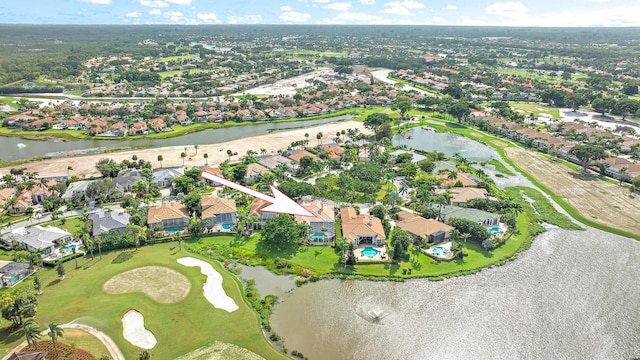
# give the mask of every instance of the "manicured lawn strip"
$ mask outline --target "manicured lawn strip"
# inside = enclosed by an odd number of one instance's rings
[[[484,143],[489,146],[493,147],[501,156],[503,160],[513,167],[517,171],[523,175],[537,187],[548,195],[572,217],[585,225],[618,235],[635,239],[640,241],[640,235],[635,234],[594,222],[584,217],[575,209],[571,206],[561,197],[557,195],[537,181],[530,175],[517,167],[506,155],[503,148],[493,143],[491,140],[498,140],[512,146],[510,140],[487,134],[477,129],[468,128],[464,126],[461,126],[456,123],[445,123],[440,121],[442,125],[434,124],[439,120],[429,119],[431,122],[423,124],[434,128],[438,131],[449,131],[458,133],[466,136],[470,138]],[[470,136],[468,132],[475,132],[485,135],[480,138]],[[414,126],[420,126],[420,124],[411,124]]]
[[[145,327],[154,333],[159,344],[151,351],[155,359],[172,359],[208,344],[215,340],[236,344],[269,359],[285,358],[268,343],[261,332],[257,316],[244,301],[239,284],[229,273],[213,261],[213,266],[223,277],[223,286],[227,294],[233,298],[240,308],[232,313],[216,309],[203,298],[202,286],[205,280],[198,267],[186,267],[177,263],[177,259],[184,256],[195,256],[184,249],[179,251],[175,242],[143,247],[138,250],[118,251],[105,254],[101,261],[96,255],[96,260],[79,259],[79,269],[75,270],[73,261],[65,263],[67,274],[65,280],[59,281],[54,269],[49,269],[40,273],[44,294],[39,297],[37,321],[41,324],[52,322],[65,323],[75,320],[98,328],[108,334],[119,346],[127,358],[135,358],[140,350],[123,339],[121,317],[130,309],[136,309],[145,316]],[[108,295],[102,291],[103,283],[116,274],[142,266],[165,266],[183,273],[189,278],[192,288],[186,299],[175,304],[162,305],[139,293],[132,294]],[[23,340],[21,336],[11,342],[3,342],[8,348]]]
[[[519,186],[505,188],[505,190],[516,202],[520,203],[523,207],[532,205],[524,198],[524,195],[533,200],[532,206],[538,214],[540,221],[555,225],[567,230],[584,230],[582,227],[576,224],[563,214],[555,210],[555,209],[549,200],[541,193],[537,190],[532,188]]]
[[[233,258],[240,258],[242,262],[248,265],[262,265],[277,273],[291,272],[299,275],[303,269],[311,269],[316,277],[333,277],[366,276],[385,278],[397,278],[439,277],[464,274],[477,271],[484,267],[501,264],[513,257],[522,247],[528,234],[528,215],[522,213],[518,220],[518,228],[521,235],[515,235],[503,245],[490,252],[485,251],[481,246],[468,242],[466,248],[469,255],[462,261],[443,262],[437,263],[424,254],[412,254],[410,260],[394,264],[389,263],[356,265],[355,268],[345,266],[339,263],[339,259],[333,248],[329,246],[302,246],[297,251],[285,250],[280,251],[272,248],[264,247],[260,242],[259,234],[239,240],[233,236],[217,236],[205,237],[197,241],[189,241],[187,246],[195,252],[210,254],[218,253],[221,261],[228,260],[227,254],[232,254]],[[285,269],[279,269],[275,267],[273,259],[285,259],[292,267]],[[402,269],[413,268],[411,275],[402,275]]]

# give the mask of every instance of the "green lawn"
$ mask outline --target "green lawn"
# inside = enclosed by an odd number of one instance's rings
[[[14,102],[16,102],[20,99],[19,98],[11,97],[6,97],[2,96],[4,97],[0,97],[0,103],[4,104],[16,109],[17,110],[18,109],[18,105]]]
[[[19,137],[30,140],[46,140],[57,139],[68,140],[87,139],[91,137],[80,130],[65,130],[53,129],[41,131],[29,131],[12,128],[0,127],[0,136]]]
[[[211,72],[211,70],[205,69],[189,69],[187,70],[178,70],[166,71],[158,72],[162,79],[164,79],[168,77],[173,77],[176,75],[183,75],[184,73],[193,74]]]
[[[514,109],[518,110],[522,110],[527,117],[532,112],[538,118],[542,114],[550,115],[555,120],[559,120],[560,116],[559,109],[542,105],[538,103],[520,102],[516,102],[510,101],[509,103]]]
[[[138,250],[118,251],[105,254],[103,258],[93,261],[84,258],[79,260],[79,269],[74,269],[74,261],[65,263],[66,278],[60,281],[52,268],[39,273],[44,292],[39,298],[37,321],[42,325],[51,322],[66,323],[74,320],[97,328],[103,331],[117,343],[127,359],[134,359],[141,350],[123,339],[121,318],[129,309],[135,309],[145,315],[145,327],[155,334],[158,344],[151,351],[154,359],[172,359],[216,341],[236,344],[269,359],[281,359],[285,358],[268,343],[261,331],[257,315],[244,301],[239,282],[213,261],[214,268],[222,274],[224,290],[233,298],[240,308],[232,314],[215,308],[203,298],[202,288],[205,278],[198,267],[186,267],[177,263],[178,258],[186,256],[200,257],[183,250],[179,251],[175,242],[144,247]],[[186,299],[175,304],[160,305],[141,293],[107,295],[101,287],[108,279],[120,273],[140,266],[165,266],[180,272],[189,278],[192,288]],[[3,332],[0,336],[0,354],[4,354],[24,339],[19,331],[9,335]]]
[[[491,159],[493,160],[486,161],[481,163],[481,165],[489,164],[494,166],[496,171],[509,176],[515,176],[516,174],[509,170],[503,163],[496,159]]]
[[[194,54],[189,54],[185,55],[180,55],[165,57],[155,60],[156,62],[161,63],[173,61],[178,61],[194,59],[194,58],[198,56]]]

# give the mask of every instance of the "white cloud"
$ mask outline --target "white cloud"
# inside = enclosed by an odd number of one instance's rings
[[[375,5],[375,0],[360,0],[361,3],[365,5]]]
[[[227,19],[227,23],[230,24],[258,24],[262,23],[262,19],[261,15],[246,15],[244,16],[228,16]]]
[[[457,10],[458,7],[454,5],[450,4],[448,4],[446,8],[448,10]]]
[[[297,12],[292,10],[293,9],[289,6],[281,6],[280,8],[283,12],[279,17],[279,19],[284,21],[287,22],[305,22],[309,20],[312,16],[310,14]]]
[[[331,0],[312,0],[312,2],[317,3],[326,3],[330,1]]]
[[[210,24],[215,23],[219,23],[221,22],[213,12],[209,13],[199,13],[196,15],[197,19],[201,20],[206,23]]]
[[[335,19],[339,21],[352,22],[369,22],[369,23],[381,21],[384,18],[377,16],[361,12],[359,13],[348,12],[344,12],[337,15]]]
[[[170,20],[171,22],[176,23],[183,23],[185,19],[182,12],[178,11],[168,11],[164,12],[164,17]]]
[[[384,13],[398,15],[413,16],[416,14],[409,9],[421,9],[426,6],[422,3],[410,0],[406,0],[402,1],[396,1],[383,4],[388,7],[380,12]]]
[[[139,12],[130,12],[126,14],[127,17],[136,18],[140,17],[142,14]]]
[[[190,5],[192,1],[193,0],[165,0],[166,2],[178,5]]]
[[[107,5],[111,4],[112,0],[80,0],[78,1],[90,3],[94,4]]]
[[[608,0],[588,0],[588,2],[593,3],[605,3],[610,1]]]
[[[484,8],[485,13],[492,15],[500,16],[511,19],[517,19],[524,20],[527,16],[529,9],[520,1],[516,2],[510,1],[505,2],[498,2],[490,5]]]
[[[140,4],[143,6],[152,7],[166,7],[169,5],[165,2],[160,0],[140,0]]]
[[[535,19],[536,24],[528,24],[539,26],[557,26],[586,27],[603,26],[607,27],[622,26],[640,26],[640,18],[636,15],[640,13],[640,0],[637,5],[609,7],[584,12],[568,11],[550,13],[546,13]]]
[[[352,5],[351,2],[335,2],[337,3],[332,3],[326,6],[326,8],[343,12],[349,11]]]
[[[444,18],[440,17],[432,17],[431,20],[432,21],[435,23],[442,23],[446,21]]]
[[[161,15],[162,13],[162,11],[158,9],[154,9],[149,11],[149,14],[154,15]]]

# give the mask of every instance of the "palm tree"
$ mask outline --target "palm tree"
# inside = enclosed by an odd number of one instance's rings
[[[261,148],[260,150],[260,154],[262,155],[266,155],[267,153],[267,149],[265,148]]]
[[[162,165],[163,157],[162,155],[158,155],[157,158],[157,159],[160,163],[162,169]]]
[[[197,145],[196,143],[194,146],[195,151],[195,155],[197,155],[199,147],[198,143]]]
[[[204,153],[203,156],[205,160],[205,166],[208,166],[208,153]]]
[[[318,147],[320,144],[320,142],[323,136],[323,134],[324,133],[320,132],[316,135],[316,139],[318,140]]]
[[[180,156],[182,159],[182,165],[184,166],[185,159],[187,155],[186,156],[186,152],[182,152],[180,155]]]
[[[36,320],[32,317],[25,320],[23,324],[23,329],[28,345],[33,345],[37,351],[37,346],[36,342],[41,336],[41,330],[39,326],[35,321]]]
[[[68,179],[70,176],[70,171],[73,170],[73,167],[69,165],[67,168],[68,174]]]
[[[49,333],[48,334],[53,344],[56,355],[58,354],[57,347],[57,340],[59,337],[63,337],[64,330],[57,324],[55,322],[47,324],[47,328],[49,329]]]
[[[228,149],[226,153],[227,153],[228,158],[229,162],[232,155],[233,155],[233,151],[229,149]]]
[[[139,354],[137,359],[140,360],[149,360],[151,357],[151,355],[149,351],[147,350],[142,350]]]

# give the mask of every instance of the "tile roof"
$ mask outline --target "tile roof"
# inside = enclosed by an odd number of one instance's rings
[[[324,203],[318,200],[304,200],[298,203],[316,217],[303,216],[297,215],[295,217],[298,222],[302,222],[303,221],[309,224],[313,222],[334,222],[335,218],[334,207],[330,205]]]
[[[371,215],[364,214],[356,215],[356,212],[354,208],[342,208],[340,211],[341,216],[343,237],[348,241],[353,242],[361,236],[373,236],[379,239],[385,239],[386,237],[382,223],[380,219]]]
[[[434,219],[427,219],[417,216],[412,218],[397,222],[396,226],[410,233],[415,236],[418,236],[422,238],[427,238],[431,235],[439,231],[442,231],[446,233],[453,229],[453,227],[441,222]]]
[[[210,218],[220,214],[229,213],[234,213],[237,211],[235,202],[233,199],[225,198],[220,198],[213,196],[206,196],[201,198],[201,205],[203,209],[201,217],[203,219]]]
[[[160,206],[150,207],[148,211],[148,223],[151,224],[160,223],[164,220],[180,218],[189,218],[189,214],[183,204],[175,202],[163,202]]]

